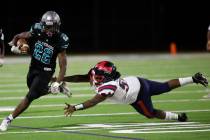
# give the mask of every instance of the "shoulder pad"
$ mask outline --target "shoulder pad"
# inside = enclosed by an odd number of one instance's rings
[[[60,36],[61,40],[61,47],[65,49],[68,48],[69,44],[69,38],[66,34],[62,33],[61,34]]]
[[[41,23],[36,23],[33,25],[32,26],[30,30],[30,32],[33,32],[31,33],[35,32],[43,30],[42,29],[42,27]]]

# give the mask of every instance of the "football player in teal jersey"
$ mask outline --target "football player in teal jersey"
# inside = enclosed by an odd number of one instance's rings
[[[29,90],[25,97],[19,104],[11,114],[3,120],[0,126],[0,131],[6,131],[10,123],[23,112],[27,109],[34,100],[46,94],[51,93],[57,94],[65,89],[62,83],[62,81],[66,72],[67,62],[66,54],[66,50],[69,45],[69,40],[68,36],[60,31],[60,27],[61,23],[59,15],[54,11],[47,11],[42,17],[41,21],[38,23],[36,23],[32,26],[30,31],[25,32],[15,35],[11,42],[8,44],[12,46],[11,51],[15,53],[21,53],[19,49],[20,46],[17,46],[17,41],[20,39],[26,39],[29,46],[29,52],[28,52],[31,56],[31,60],[27,77],[27,85]],[[56,81],[52,83],[50,87],[49,86],[50,81],[55,71],[56,67],[56,59],[58,59],[60,70]],[[63,93],[69,96],[69,92],[65,90]]]

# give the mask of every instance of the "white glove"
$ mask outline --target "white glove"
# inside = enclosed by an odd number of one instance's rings
[[[16,54],[20,54],[21,52],[19,48],[20,47],[14,46],[11,47],[11,52],[15,53]]]
[[[15,46],[15,44],[11,41],[7,44],[12,47],[13,46]]]
[[[53,82],[50,87],[50,90],[52,94],[56,94],[60,93],[60,83],[56,82]]]

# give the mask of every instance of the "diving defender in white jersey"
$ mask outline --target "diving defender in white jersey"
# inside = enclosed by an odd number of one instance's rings
[[[202,84],[204,87],[208,86],[208,82],[206,78],[200,73],[196,73],[194,76],[175,79],[170,80],[166,82],[162,82],[152,81],[141,77],[129,76],[122,79],[120,73],[116,70],[116,66],[112,62],[106,61],[102,61],[98,63],[92,68],[91,68],[88,74],[82,75],[75,75],[64,77],[64,81],[69,82],[90,82],[91,86],[93,86],[95,90],[96,94],[93,98],[86,101],[82,103],[75,105],[71,105],[66,103],[65,112],[66,116],[70,115],[74,112],[80,110],[86,109],[92,107],[101,102],[105,100],[108,100],[119,103],[128,104],[132,106],[136,111],[148,118],[155,118],[169,120],[174,120],[184,122],[188,120],[186,113],[181,113],[179,114],[171,112],[161,110],[154,107],[152,103],[151,96],[153,96],[168,92],[173,89],[189,84],[196,83]]]

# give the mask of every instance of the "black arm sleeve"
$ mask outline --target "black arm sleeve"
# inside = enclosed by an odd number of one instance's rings
[[[64,77],[63,81],[70,82],[89,82],[89,78],[88,74],[84,74],[86,75],[76,75],[68,76]]]

